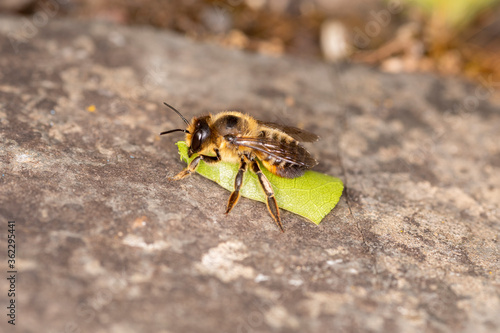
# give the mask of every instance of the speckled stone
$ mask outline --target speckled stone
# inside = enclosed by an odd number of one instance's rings
[[[251,54],[187,40],[171,33],[140,27],[129,28],[101,23],[0,17],[0,205],[1,235],[7,234],[7,220],[16,220],[17,310],[16,332],[458,332],[491,332],[500,330],[500,210],[500,107],[489,90],[500,85],[485,77],[483,86],[429,75],[387,74],[348,64],[338,66]],[[165,101],[181,110],[187,118],[206,112],[233,110],[248,112],[258,118],[303,127],[320,135],[322,140],[307,147],[320,162],[315,170],[342,178],[347,188],[337,207],[317,226],[293,214],[282,211],[286,232],[280,234],[263,204],[243,198],[228,216],[223,215],[229,193],[198,174],[176,183],[165,180],[183,168],[173,143],[183,137],[179,133],[160,138],[159,132],[183,126],[183,121],[161,104]],[[4,302],[0,330],[10,333]],[[0,292],[4,300],[9,281],[0,279]],[[6,237],[0,237],[1,251],[6,254]]]

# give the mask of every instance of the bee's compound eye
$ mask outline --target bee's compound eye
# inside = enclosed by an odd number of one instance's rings
[[[196,128],[192,137],[191,145],[191,149],[193,153],[199,152],[201,149],[201,147],[206,140],[210,137],[211,133],[210,129],[206,121],[198,121],[196,125]]]
[[[191,147],[189,148],[191,148],[193,152],[197,152],[199,149],[201,145],[202,137],[202,132],[198,131],[196,132],[195,132],[192,138]]]

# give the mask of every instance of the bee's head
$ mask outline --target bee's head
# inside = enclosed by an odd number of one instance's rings
[[[205,147],[207,142],[211,135],[210,128],[208,124],[208,120],[209,116],[206,116],[198,118],[193,118],[191,123],[178,111],[173,107],[165,103],[164,104],[170,108],[180,116],[187,125],[187,129],[176,129],[163,132],[159,134],[161,135],[179,131],[186,133],[186,143],[189,148],[188,153],[189,158],[195,153],[200,152]]]
[[[211,135],[210,128],[208,124],[208,120],[209,116],[205,116],[198,118],[194,118],[186,131],[186,143],[189,147],[188,154],[189,158],[193,154],[201,151],[205,148],[208,141]]]

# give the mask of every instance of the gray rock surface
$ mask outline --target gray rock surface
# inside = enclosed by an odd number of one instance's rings
[[[500,328],[500,210],[500,110],[489,90],[500,84],[484,79],[484,86],[426,75],[390,75],[354,65],[332,66],[284,58],[273,58],[196,43],[162,31],[50,19],[46,21],[0,17],[0,204],[1,234],[6,236],[7,220],[16,220],[17,332],[498,332]],[[184,125],[180,119],[161,104],[165,101],[177,107],[188,117],[227,109],[245,111],[261,119],[299,125],[320,135],[323,140],[307,147],[321,161],[315,170],[343,178],[347,188],[337,207],[317,226],[289,212],[282,212],[286,233],[279,232],[262,203],[242,199],[228,217],[223,214],[229,193],[198,174],[174,184],[164,178],[182,169],[174,142],[182,137],[179,133],[159,138],[159,132]],[[1,332],[15,331],[5,320],[8,281],[1,278],[2,312]],[[6,253],[8,238],[1,236],[1,252]],[[7,270],[5,253],[1,266]]]

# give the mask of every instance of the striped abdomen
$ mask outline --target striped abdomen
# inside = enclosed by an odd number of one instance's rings
[[[295,178],[301,176],[306,170],[311,168],[317,164],[316,160],[311,156],[309,152],[291,137],[277,130],[271,129],[267,129],[260,132],[259,137],[263,144],[264,149],[260,149],[255,152],[256,156],[261,160],[265,168],[272,173],[284,178]]]

